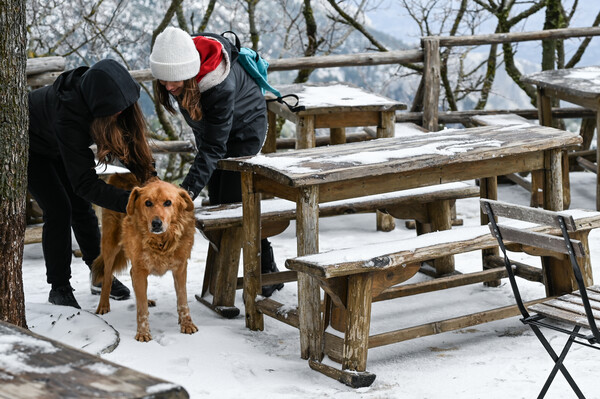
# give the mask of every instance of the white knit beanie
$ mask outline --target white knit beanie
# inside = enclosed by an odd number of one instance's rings
[[[172,27],[167,27],[164,31],[159,34],[156,39],[150,57],[150,66],[152,74],[156,79],[170,82],[185,80],[194,77],[199,73],[200,67],[200,56],[190,35],[184,31],[180,29]]]

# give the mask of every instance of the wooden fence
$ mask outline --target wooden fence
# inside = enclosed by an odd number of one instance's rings
[[[600,36],[600,27],[590,27],[547,30],[532,32],[499,33],[482,35],[446,37],[442,36],[422,37],[421,49],[383,52],[360,53],[356,54],[293,58],[269,60],[269,73],[309,68],[313,69],[338,67],[417,63],[423,66],[423,75],[410,112],[399,112],[396,116],[396,122],[415,122],[432,131],[437,130],[439,123],[468,123],[470,117],[474,115],[513,113],[532,119],[537,119],[537,112],[532,109],[502,110],[488,110],[443,112],[439,112],[440,86],[440,49],[446,47],[484,45],[570,38]],[[64,60],[60,57],[47,57],[28,60],[27,70],[28,84],[32,86],[41,86],[52,83],[64,68]],[[591,110],[575,108],[554,108],[552,114],[558,118],[568,118],[591,117],[595,114]],[[149,81],[153,79],[149,69],[130,71],[133,77],[140,82]]]

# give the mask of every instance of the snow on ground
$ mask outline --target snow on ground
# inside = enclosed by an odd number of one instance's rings
[[[33,331],[94,353],[108,352],[113,344],[119,343],[114,351],[101,354],[103,358],[184,386],[192,398],[484,398],[529,398],[537,396],[553,363],[531,331],[516,317],[369,350],[367,370],[378,376],[369,388],[353,389],[310,369],[306,361],[299,357],[298,330],[265,316],[265,331],[255,332],[245,329],[241,291],[237,293],[236,304],[242,308],[242,314],[233,320],[223,319],[195,300],[194,294],[200,293],[208,243],[198,232],[188,271],[188,297],[192,317],[200,330],[194,335],[179,334],[173,283],[170,275],[149,278],[148,297],[157,300],[157,306],[150,309],[150,325],[154,340],[146,344],[135,341],[135,300],[111,301],[111,312],[100,317],[93,314],[100,298],[90,294],[88,269],[80,259],[74,258],[72,284],[76,290],[75,295],[83,309],[79,314],[70,308],[48,305],[47,300],[49,288],[45,281],[45,270],[40,244],[30,244],[25,247],[23,273],[28,323]],[[387,331],[501,306],[513,304],[510,289],[505,280],[499,288],[485,287],[481,284],[375,303],[372,314],[372,333]],[[415,231],[406,229],[403,221],[397,220],[397,228],[390,233],[375,232],[375,217],[371,214],[334,217],[320,220],[320,250],[360,246],[368,243],[412,237]],[[588,398],[597,397],[598,358],[592,350],[575,345],[565,363]],[[572,208],[594,209],[595,205],[595,174],[582,172],[572,174]],[[295,256],[296,242],[293,223],[284,233],[272,239],[276,260],[281,270],[286,258]],[[458,216],[468,225],[479,224],[478,199],[466,199],[457,201]],[[519,186],[501,186],[499,199],[524,204],[528,204],[528,194]],[[480,254],[475,252],[456,256],[456,269],[466,272],[480,269]],[[594,231],[590,235],[591,256],[596,280],[600,275],[600,232]],[[574,396],[563,377],[558,375],[546,398],[565,398]],[[297,302],[296,283],[286,283],[284,290],[274,293],[274,299],[291,306]],[[537,284],[524,282],[524,298],[542,295],[543,288]],[[562,347],[564,337],[550,331],[550,343]],[[538,260],[515,253],[514,260],[533,263]],[[131,289],[129,274],[118,276]],[[411,282],[428,278],[417,274]]]

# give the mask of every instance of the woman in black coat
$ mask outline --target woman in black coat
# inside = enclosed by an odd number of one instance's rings
[[[62,73],[53,84],[30,92],[28,97],[30,118],[29,137],[28,189],[43,211],[43,224],[42,246],[46,266],[47,282],[52,286],[49,296],[49,302],[79,308],[69,281],[71,276],[71,228],[80,247],[84,261],[89,267],[100,252],[100,236],[97,217],[90,203],[119,212],[125,212],[130,193],[107,184],[98,177],[95,170],[96,162],[90,145],[96,143],[99,163],[107,165],[115,159],[121,160],[142,183],[154,174],[152,155],[146,140],[146,125],[137,101],[140,94],[140,86],[123,66],[112,60],[103,60],[90,67],[82,67]],[[129,289],[115,279],[111,288],[111,296],[123,299],[129,296]],[[92,293],[99,293],[101,287],[92,285]]]
[[[154,84],[155,94],[162,105],[171,113],[176,112],[171,101],[175,100],[188,125],[192,128],[198,149],[195,159],[181,185],[194,199],[206,185],[211,204],[241,202],[241,185],[239,172],[217,170],[217,162],[224,158],[255,155],[260,151],[265,139],[267,127],[266,102],[259,86],[237,61],[238,50],[226,39],[219,35],[203,34],[193,38],[181,29],[167,27],[156,39],[150,58],[150,64],[153,76],[157,79]],[[263,273],[278,271],[273,256],[272,247],[266,238],[261,243],[261,268]],[[266,296],[283,287],[282,283],[263,287],[262,294]]]

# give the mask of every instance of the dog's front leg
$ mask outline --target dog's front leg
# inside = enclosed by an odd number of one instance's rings
[[[182,333],[188,334],[192,334],[198,331],[197,327],[192,321],[188,305],[186,285],[187,275],[187,262],[185,262],[180,266],[172,271],[177,299],[177,308],[179,319],[180,329]]]
[[[135,339],[141,342],[147,342],[153,339],[150,333],[149,320],[147,293],[147,283],[148,273],[143,265],[137,264],[132,261],[131,275],[133,287],[136,298],[137,320],[137,331]]]

